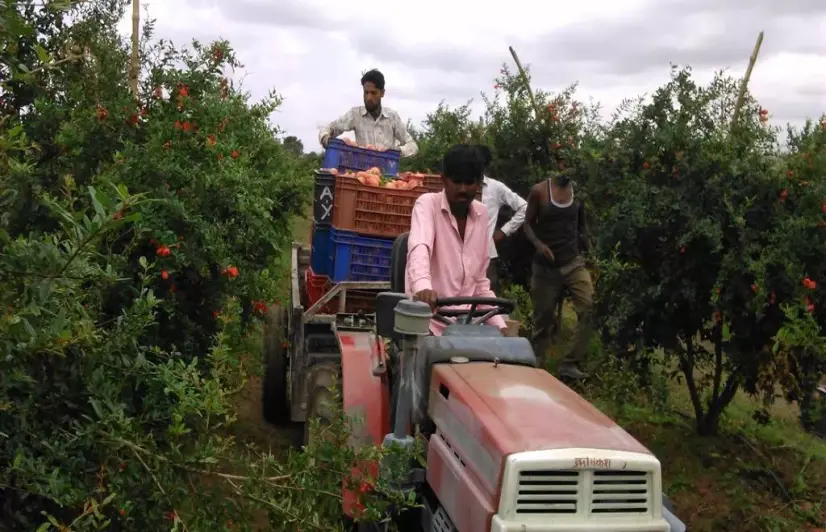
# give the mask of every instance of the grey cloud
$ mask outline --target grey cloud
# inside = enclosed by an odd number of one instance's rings
[[[765,37],[761,52],[761,59],[782,52],[805,53],[825,53],[826,49],[818,19],[826,14],[826,3],[822,0],[791,0],[783,2],[772,0],[730,0],[721,5],[714,5],[711,0],[682,1],[653,4],[634,17],[594,21],[565,27],[533,42],[521,43],[537,63],[560,72],[589,75],[589,73],[629,75],[667,67],[669,63],[688,64],[695,68],[724,68],[743,61],[750,55],[758,32],[764,28]],[[705,36],[702,40],[695,40],[698,33]],[[536,75],[543,76],[537,69]]]
[[[793,15],[809,15],[826,12],[823,0],[725,0],[725,9],[758,11],[765,15],[770,13],[774,16]],[[717,0],[679,0],[674,4],[703,10],[708,9],[719,9],[722,3]]]
[[[765,106],[769,111],[772,117],[772,121],[775,125],[784,124],[788,122],[801,123],[807,119],[818,120],[823,112],[826,111],[826,87],[817,94],[808,94],[798,91],[761,100],[761,104]]]
[[[450,78],[436,72],[420,70],[421,81],[412,86],[393,87],[388,79],[388,96],[423,102],[435,102],[442,100],[453,102],[458,101],[465,102],[471,99],[479,99],[479,91],[490,83],[493,76],[486,76],[484,72],[471,78],[466,77],[462,79]]]
[[[378,31],[353,32],[351,41],[358,52],[381,62],[397,64],[415,68],[440,70],[444,72],[465,73],[475,73],[495,65],[499,62],[494,58],[472,46],[460,48],[455,45],[445,45],[440,42],[434,42],[425,44],[407,45],[400,41],[391,33],[385,33]]]
[[[299,0],[185,0],[186,3],[194,7],[209,7],[218,8],[224,17],[224,21],[267,26],[290,27],[312,29],[325,29],[336,25],[338,21],[327,12]]]

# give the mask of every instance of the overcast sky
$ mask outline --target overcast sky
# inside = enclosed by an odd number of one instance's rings
[[[361,102],[360,74],[373,67],[382,70],[387,80],[384,104],[417,124],[442,101],[454,107],[473,99],[475,108],[481,109],[480,91],[492,92],[492,83],[503,62],[513,65],[507,46],[514,46],[522,62],[531,65],[535,85],[554,92],[579,81],[578,99],[595,98],[609,113],[623,98],[646,94],[669,79],[669,62],[691,65],[697,77],[706,82],[716,70],[725,69],[740,78],[761,28],[766,34],[749,87],[771,115],[773,124],[802,124],[806,117],[817,118],[826,110],[826,0],[586,0],[566,1],[416,0],[404,3],[367,3],[350,0],[150,0],[142,4],[156,21],[157,37],[167,38],[182,46],[194,38],[207,42],[221,37],[229,40],[246,68],[232,77],[257,98],[274,88],[286,99],[273,121],[302,140],[307,151],[318,151],[317,129]],[[129,31],[130,21],[121,23],[123,33]],[[392,16],[391,5],[400,6]]]

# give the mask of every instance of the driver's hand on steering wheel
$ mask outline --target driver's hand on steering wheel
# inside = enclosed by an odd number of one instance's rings
[[[420,291],[414,295],[414,300],[419,301],[426,303],[430,306],[432,310],[435,310],[438,297],[438,295],[436,291],[430,289],[426,289]]]

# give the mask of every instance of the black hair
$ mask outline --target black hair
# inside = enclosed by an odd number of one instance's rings
[[[362,87],[365,83],[370,82],[379,90],[382,91],[385,89],[385,80],[384,75],[380,71],[376,69],[372,69],[362,75],[361,80]]]
[[[490,149],[488,146],[481,144],[473,145],[478,151],[484,165],[486,167],[490,165],[492,161],[492,154]]]
[[[474,146],[459,144],[453,146],[443,158],[442,169],[444,177],[453,181],[465,182],[472,181],[480,181],[483,179],[484,167],[484,162],[479,150]]]

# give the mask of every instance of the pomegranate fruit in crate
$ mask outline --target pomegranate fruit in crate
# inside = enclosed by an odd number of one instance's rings
[[[415,187],[410,188],[421,187],[425,188],[430,192],[440,192],[443,188],[441,176],[437,174],[428,174],[416,172],[406,172],[399,174],[399,179],[408,183],[416,183]]]

